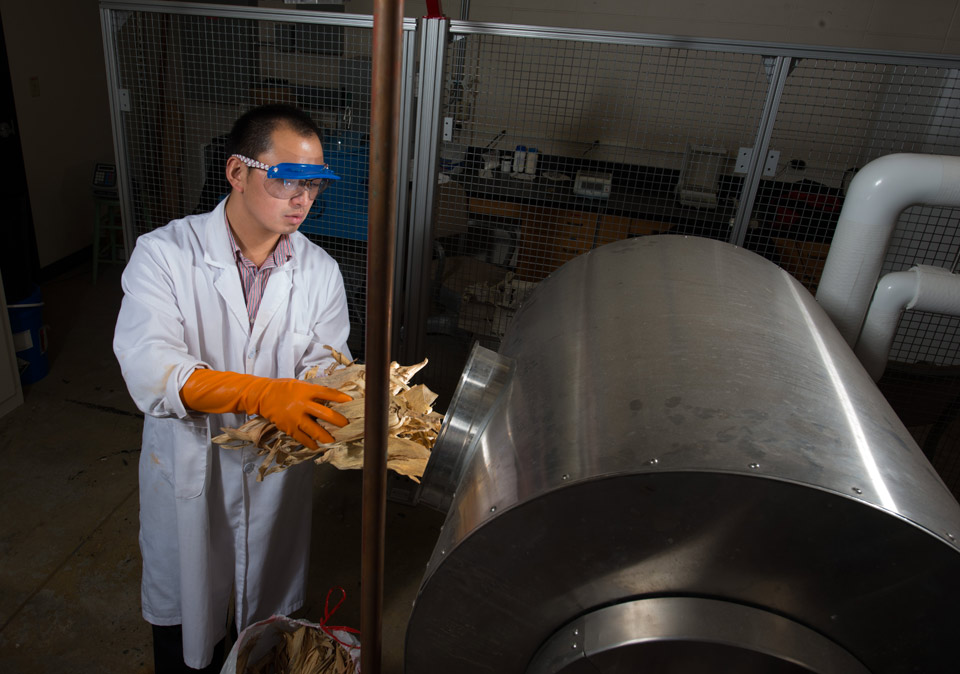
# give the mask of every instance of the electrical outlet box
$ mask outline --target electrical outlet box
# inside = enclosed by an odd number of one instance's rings
[[[735,166],[735,173],[747,173],[749,164],[752,154],[752,148],[746,147],[740,147],[739,150]]]
[[[766,161],[764,165],[763,175],[769,177],[775,176],[780,156],[780,151],[774,150],[769,150],[768,152]]]
[[[451,142],[453,134],[454,126],[454,121],[453,117],[445,117],[443,123],[443,142]]]

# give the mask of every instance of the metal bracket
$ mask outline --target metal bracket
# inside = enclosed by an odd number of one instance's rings
[[[735,166],[734,172],[744,174],[748,171],[753,152],[753,148],[745,147],[740,146]],[[768,150],[768,151],[762,174],[763,176],[770,177],[775,177],[780,157],[780,151],[776,150]]]

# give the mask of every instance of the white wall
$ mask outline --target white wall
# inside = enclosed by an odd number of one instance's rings
[[[473,0],[470,4],[470,20],[479,21],[688,36],[920,52],[960,54],[960,0],[653,0]],[[345,10],[352,13],[371,13],[373,0],[348,0]],[[424,0],[408,0],[405,4],[405,16],[422,16],[427,12]],[[455,19],[460,17],[460,1],[444,0],[442,4],[445,14]]]
[[[0,0],[0,10],[5,35],[41,268],[89,246],[92,238],[93,201],[90,187],[96,161],[113,161],[113,148],[97,0],[44,0],[38,3],[19,0]],[[36,78],[37,89],[31,89],[31,78]]]

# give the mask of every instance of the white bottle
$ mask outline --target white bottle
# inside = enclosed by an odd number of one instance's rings
[[[532,147],[528,149],[525,161],[525,173],[534,175],[536,174],[536,170],[538,158],[538,150]]]
[[[523,173],[525,169],[525,165],[527,150],[526,146],[522,145],[517,145],[515,151],[513,162],[513,172],[518,173]]]

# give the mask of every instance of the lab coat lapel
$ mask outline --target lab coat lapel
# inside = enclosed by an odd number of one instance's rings
[[[214,268],[214,286],[245,334],[249,331],[249,319],[241,283],[226,228],[227,226],[225,212],[226,198],[203,220],[204,262]]]
[[[214,282],[215,287],[228,307],[233,316],[245,332],[249,332],[249,316],[243,294],[243,290],[237,270],[228,268],[216,270],[217,276]]]
[[[264,294],[256,318],[251,337],[255,341],[267,327],[277,314],[279,309],[285,305],[288,301],[292,285],[292,270],[295,266],[295,260],[291,259],[284,265],[272,271],[267,282]]]

